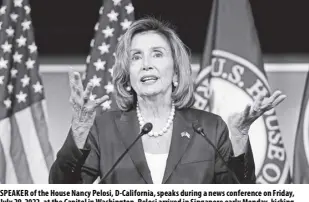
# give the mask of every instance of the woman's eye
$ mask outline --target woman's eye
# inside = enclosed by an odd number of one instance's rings
[[[133,55],[131,59],[134,61],[141,59],[141,56],[139,55]]]
[[[156,52],[152,55],[156,58],[159,58],[163,56],[164,55],[160,52]]]

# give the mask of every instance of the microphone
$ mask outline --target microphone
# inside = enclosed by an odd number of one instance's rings
[[[123,158],[129,151],[138,140],[144,135],[148,133],[152,130],[153,126],[151,123],[146,123],[142,128],[140,133],[139,134],[136,138],[130,145],[122,154],[117,160],[107,173],[101,179],[98,184],[99,184],[103,183],[106,179],[112,172],[119,163]]]
[[[234,180],[239,184],[240,184],[240,183],[236,175],[229,167],[227,163],[224,159],[223,157],[216,147],[206,135],[204,132],[203,128],[202,127],[199,123],[192,123],[192,128],[193,126],[194,131],[201,135],[208,143],[212,146],[216,153],[225,165],[227,167],[228,171],[230,171]]]

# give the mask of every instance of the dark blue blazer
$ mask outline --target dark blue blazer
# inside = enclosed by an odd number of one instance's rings
[[[236,173],[238,180],[242,183],[255,183],[255,168],[250,143],[246,153],[237,157],[233,157],[232,147],[227,126],[223,120],[218,116],[208,112],[194,109],[184,109],[182,110],[176,110],[173,127],[172,139],[162,183],[183,183],[188,184],[192,183],[196,184],[203,183],[236,183],[228,169],[216,154],[214,150],[206,140],[200,135],[194,132],[192,127],[192,123],[198,121],[202,126],[207,136],[218,149],[232,170]],[[64,144],[58,153],[57,158],[50,171],[49,183],[93,183],[98,176],[103,177],[113,165],[117,159],[134,140],[139,132],[139,127],[135,109],[126,112],[120,111],[112,111],[103,113],[97,116],[89,135],[84,150],[77,149],[70,131]],[[141,139],[140,139],[118,165],[112,174],[108,177],[104,183],[136,183],[141,184],[148,183],[152,183],[151,175],[146,160]],[[191,137],[181,135],[182,132],[187,132]]]

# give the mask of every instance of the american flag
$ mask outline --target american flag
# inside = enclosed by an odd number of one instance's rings
[[[30,14],[31,11],[28,0],[4,0],[0,10],[0,183],[48,183],[48,172],[54,158],[53,150],[49,141],[46,120],[46,106],[42,82],[39,73],[38,57],[37,46],[35,45],[34,36]]]
[[[88,56],[86,61],[87,65],[86,76],[84,82],[86,85],[90,80],[95,86],[90,97],[90,99],[98,98],[104,95],[109,95],[110,99],[106,101],[101,105],[103,111],[111,109],[116,108],[116,104],[112,95],[113,90],[112,79],[112,70],[115,60],[115,49],[118,42],[120,38],[125,32],[134,20],[134,8],[130,0],[103,0],[103,6],[101,7],[99,12],[100,14],[99,22],[95,26],[95,36],[92,40],[90,45],[91,47],[90,55]]]

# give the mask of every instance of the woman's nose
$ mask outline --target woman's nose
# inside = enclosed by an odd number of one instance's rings
[[[143,65],[143,70],[149,71],[147,70],[153,69],[153,67],[150,61],[150,59],[146,58],[144,58]]]
[[[153,69],[153,67],[149,65],[145,66],[144,64],[143,69],[143,70],[147,71]]]

